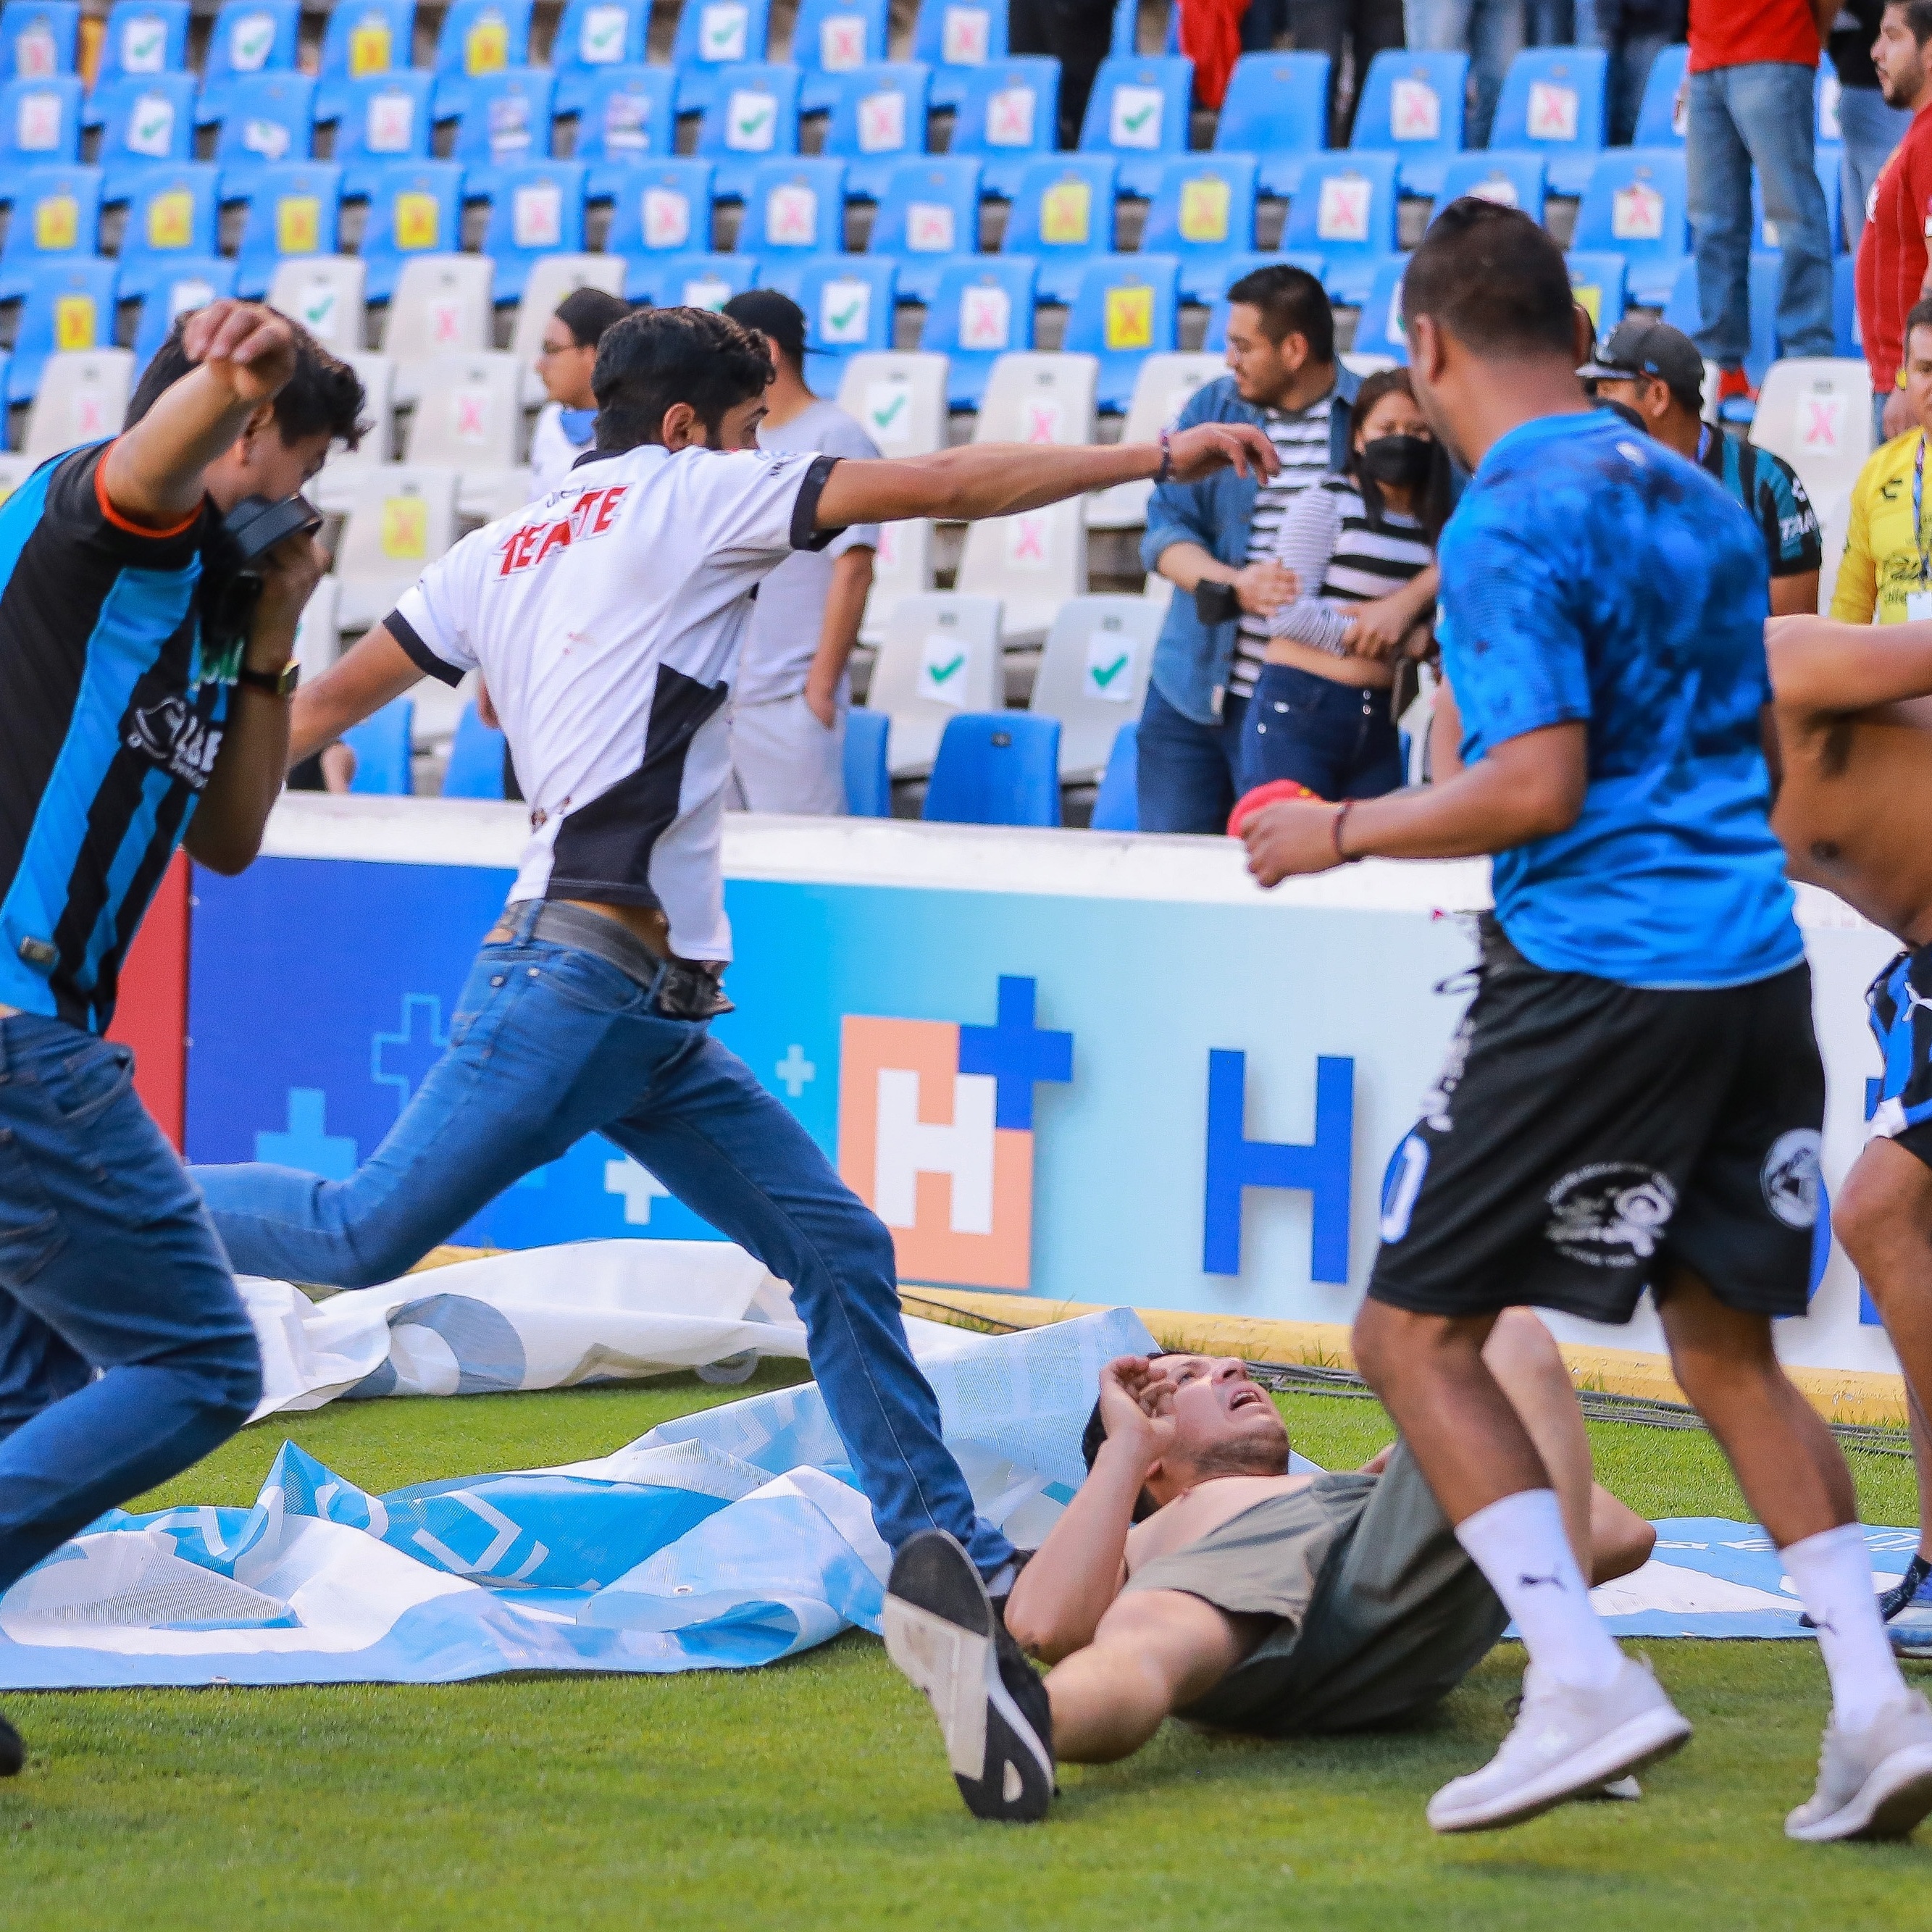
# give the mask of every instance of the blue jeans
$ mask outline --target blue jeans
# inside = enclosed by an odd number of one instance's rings
[[[1876,88],[1843,88],[1839,97],[1838,117],[1843,141],[1840,163],[1841,215],[1848,250],[1856,256],[1865,220],[1868,200],[1881,169],[1912,123],[1910,110],[1890,107]]]
[[[1175,708],[1150,682],[1138,734],[1138,827],[1142,832],[1222,835],[1238,796],[1241,727],[1248,700],[1231,694],[1226,697],[1220,725],[1200,725]]]
[[[1792,64],[1766,62],[1711,70],[1690,76],[1687,160],[1700,313],[1695,340],[1703,355],[1727,369],[1744,365],[1750,344],[1748,270],[1753,242],[1751,178],[1754,164],[1762,185],[1766,216],[1778,229],[1782,249],[1776,323],[1783,356],[1829,357],[1835,352],[1828,213],[1814,165],[1814,70]]]
[[[989,1574],[1012,1555],[1004,1537],[976,1519],[967,1483],[941,1438],[938,1402],[910,1352],[902,1324],[890,1234],[844,1184],[799,1122],[701,1023],[667,1017],[637,981],[587,950],[530,938],[536,903],[522,910],[515,938],[482,946],[450,1026],[448,1046],[373,1156],[342,1182],[265,1163],[194,1169],[236,1268],[284,1279],[352,1286],[392,1280],[519,1178],[557,1158],[585,1134],[601,1130],[688,1206],[790,1284],[819,1388],[889,1546],[934,1526],[950,1531]]]
[[[1486,147],[1507,69],[1525,44],[1525,0],[1405,0],[1406,40],[1408,48],[1425,50],[1466,50],[1470,55],[1473,97],[1465,121],[1465,146],[1469,148]]]
[[[1379,796],[1400,788],[1405,778],[1399,730],[1390,716],[1390,693],[1386,688],[1358,688],[1318,677],[1292,665],[1269,664],[1262,672],[1247,711],[1243,737],[1242,791],[1274,780],[1293,780],[1328,800]]]
[[[1664,33],[1598,33],[1594,40],[1608,55],[1609,137],[1612,145],[1626,146],[1633,140],[1648,79],[1656,57],[1669,43]],[[1580,44],[1586,38],[1580,27],[1578,38]]]
[[[189,1176],[133,1090],[131,1052],[53,1018],[19,1014],[0,1021],[0,1590],[108,1509],[179,1473],[235,1432],[260,1400],[262,1384],[258,1345],[214,1230]]]

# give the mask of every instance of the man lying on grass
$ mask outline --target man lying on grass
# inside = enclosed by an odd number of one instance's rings
[[[888,1653],[933,1706],[961,1793],[977,1816],[1018,1822],[1042,1819],[1053,1795],[1054,1762],[1108,1762],[1139,1750],[1171,1714],[1220,1729],[1272,1737],[1383,1725],[1420,1714],[1455,1687],[1497,1642],[1509,1621],[1496,1594],[1462,1550],[1405,1446],[1399,1441],[1355,1472],[1289,1474],[1289,1438],[1277,1409],[1238,1360],[1176,1354],[1108,1364],[1084,1444],[1090,1476],[999,1605],[958,1543],[940,1531],[915,1535],[897,1554],[884,1616]],[[1655,1538],[1651,1526],[1594,1483],[1581,1412],[1555,1342],[1533,1313],[1514,1309],[1497,1320],[1484,1356],[1552,1472],[1580,1568],[1597,1583],[1628,1574],[1647,1560]],[[1054,1666],[1042,1682],[1022,1650]]]

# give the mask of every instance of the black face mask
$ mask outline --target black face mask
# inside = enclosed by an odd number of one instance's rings
[[[1366,442],[1358,458],[1364,473],[1377,482],[1412,490],[1421,488],[1428,480],[1436,459],[1436,445],[1429,439],[1408,434],[1384,436]]]

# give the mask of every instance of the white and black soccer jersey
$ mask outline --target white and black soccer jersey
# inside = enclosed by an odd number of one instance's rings
[[[465,538],[430,568],[386,622],[395,640],[424,671],[452,684],[479,668],[506,733],[532,824],[511,897],[590,899],[662,910],[673,950],[686,958],[722,962],[731,956],[718,846],[730,754],[725,706],[758,583],[794,550],[817,548],[833,535],[814,530],[818,500],[836,458],[646,447],[584,458],[557,491]]]

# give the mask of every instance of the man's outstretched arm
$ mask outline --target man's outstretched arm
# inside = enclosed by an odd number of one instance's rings
[[[1804,615],[1774,620],[1766,626],[1766,652],[1775,700],[1779,706],[1815,714],[1845,714],[1932,694],[1932,620],[1881,626],[1839,622],[1827,617]]]
[[[293,701],[288,759],[292,765],[316,752],[419,682],[424,673],[380,624],[368,632],[314,682],[301,686]]]

